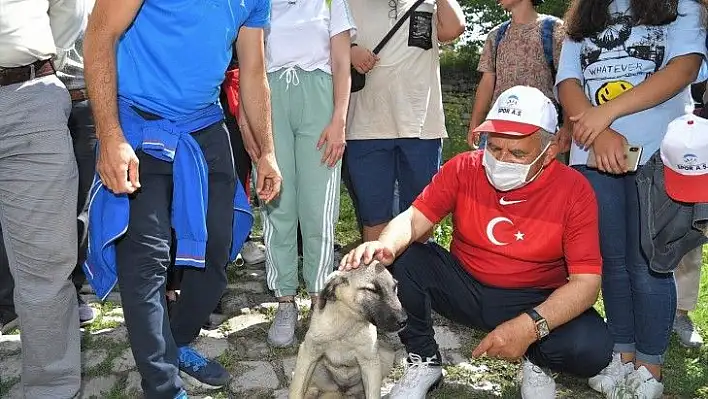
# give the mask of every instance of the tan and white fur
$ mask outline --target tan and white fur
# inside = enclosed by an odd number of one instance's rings
[[[331,274],[317,304],[313,308],[312,318],[309,329],[300,347],[289,393],[289,399],[340,398],[353,398],[380,399],[382,381],[389,374],[394,362],[394,351],[378,341],[378,331],[393,332],[401,330],[405,325],[407,317],[397,296],[397,282],[384,266],[377,262],[349,271],[338,271]]]

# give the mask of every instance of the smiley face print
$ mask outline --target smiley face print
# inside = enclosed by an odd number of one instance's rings
[[[633,88],[633,86],[630,82],[623,80],[616,80],[612,81],[606,82],[599,87],[595,94],[595,102],[597,105],[601,105],[614,99],[625,93]]]

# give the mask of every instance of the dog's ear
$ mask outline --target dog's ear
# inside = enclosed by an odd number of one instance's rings
[[[336,291],[338,287],[349,284],[348,278],[342,275],[338,275],[330,280],[326,285],[322,291],[318,298],[318,306],[320,310],[324,309],[326,305],[327,301],[336,301]]]

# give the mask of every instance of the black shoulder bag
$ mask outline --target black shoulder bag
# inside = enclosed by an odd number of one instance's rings
[[[373,50],[373,54],[378,54],[387,43],[411,15],[413,11],[426,0],[417,0],[396,23]],[[359,73],[352,65],[351,70],[351,92],[358,92],[364,88],[366,81],[366,75]]]

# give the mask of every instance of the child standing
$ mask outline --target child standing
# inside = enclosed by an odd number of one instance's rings
[[[294,299],[298,286],[297,226],[299,222],[303,240],[303,277],[313,302],[322,289],[326,278],[334,269],[334,231],[339,209],[340,162],[345,146],[345,127],[350,91],[350,45],[355,29],[346,0],[272,0],[271,23],[266,39],[266,50],[268,77],[271,91],[273,130],[276,157],[283,175],[283,182],[279,198],[263,207],[267,281],[279,303],[274,320],[268,332],[268,342],[273,346],[282,347],[293,345],[298,312]]]
[[[539,14],[535,8],[544,0],[499,0],[501,6],[511,14],[511,19],[494,28],[488,35],[478,65],[478,70],[482,76],[477,88],[469,126],[468,143],[471,147],[484,147],[485,138],[472,131],[485,120],[490,107],[502,91],[518,85],[532,86],[539,89],[549,98],[555,98],[553,89],[564,33],[562,21],[555,17]],[[562,140],[560,152],[566,152],[569,142],[562,126],[558,136]]]
[[[602,290],[608,326],[615,343],[613,360],[607,368],[588,381],[592,388],[611,397],[621,397],[626,394],[634,398],[655,399],[663,396],[662,366],[676,309],[676,293],[673,274],[659,274],[650,270],[647,259],[640,247],[640,213],[635,174],[628,170],[625,160],[625,145],[642,146],[641,166],[658,150],[669,123],[693,107],[689,86],[696,81],[705,55],[705,4],[701,1],[631,0],[574,0],[565,20],[568,37],[563,46],[557,79],[560,102],[573,123],[573,143],[570,161],[592,184],[598,200],[603,269]],[[586,167],[590,148],[598,169]]]

